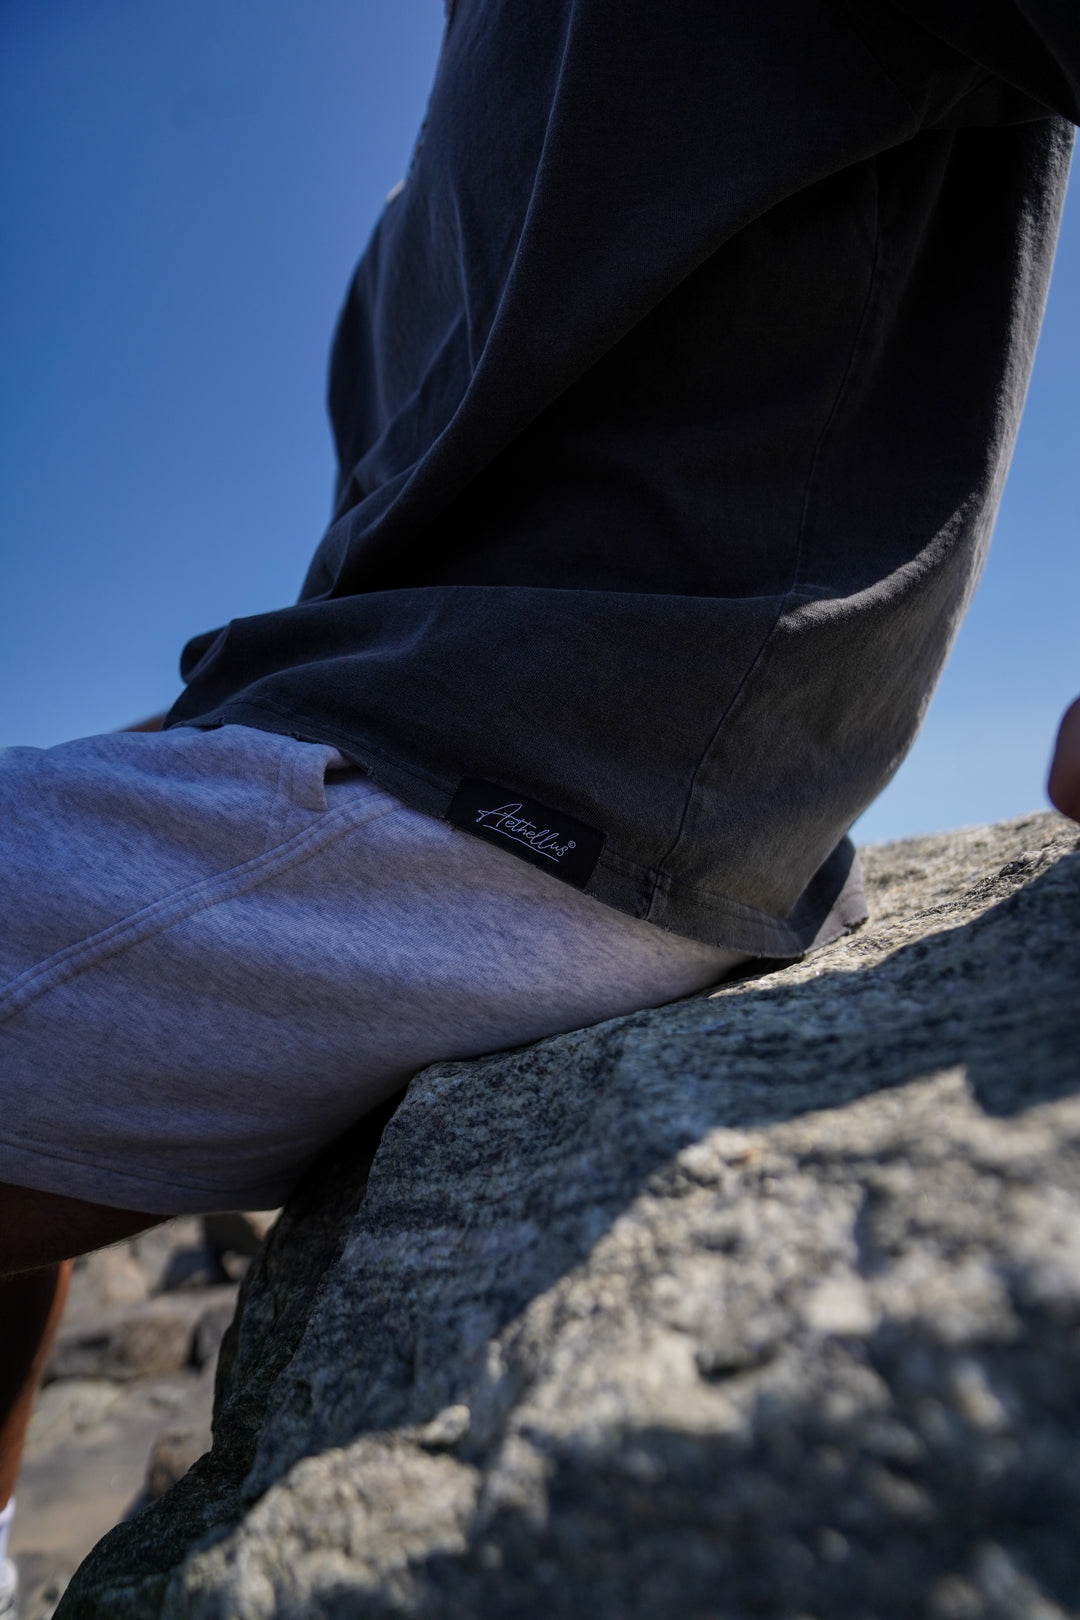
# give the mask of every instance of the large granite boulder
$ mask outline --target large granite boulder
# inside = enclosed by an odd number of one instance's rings
[[[297,1192],[249,1273],[219,1371],[214,1448],[170,1493],[101,1542],[69,1587],[60,1620],[233,1620],[413,1616],[429,1620],[631,1620],[926,1616],[931,1620],[1051,1620],[1080,1613],[1080,861],[1075,826],[1050,814],[866,851],[874,916],[863,930],[796,966],[736,981],[711,994],[479,1061],[435,1066],[416,1078],[393,1116],[368,1122],[339,1144]]]

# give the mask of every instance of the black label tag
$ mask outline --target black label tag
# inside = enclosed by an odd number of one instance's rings
[[[454,825],[511,852],[581,889],[587,884],[606,840],[604,834],[564,813],[555,811],[503,788],[477,779],[463,780],[447,812],[447,819]]]

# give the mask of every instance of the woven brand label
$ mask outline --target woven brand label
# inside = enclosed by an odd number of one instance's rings
[[[480,779],[463,779],[446,815],[451,824],[473,833],[582,889],[589,880],[604,845],[604,834],[571,817]]]

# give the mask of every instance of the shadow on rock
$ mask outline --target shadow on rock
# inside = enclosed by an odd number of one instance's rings
[[[940,1620],[1064,1613],[1080,1593],[1075,1450],[1080,1272],[1080,1069],[1075,989],[1080,978],[1080,862],[1054,817],[986,829],[975,870],[894,904],[888,920],[798,965],[686,1002],[471,1063],[438,1065],[419,1076],[392,1118],[367,1121],[308,1176],[245,1282],[241,1314],[222,1355],[214,1453],[144,1517],[105,1540],[68,1590],[60,1616],[416,1615],[924,1615]]]

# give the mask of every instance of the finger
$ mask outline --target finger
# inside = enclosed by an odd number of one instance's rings
[[[1047,786],[1049,798],[1057,809],[1074,820],[1080,821],[1080,699],[1077,699],[1065,713],[1060,726]]]

